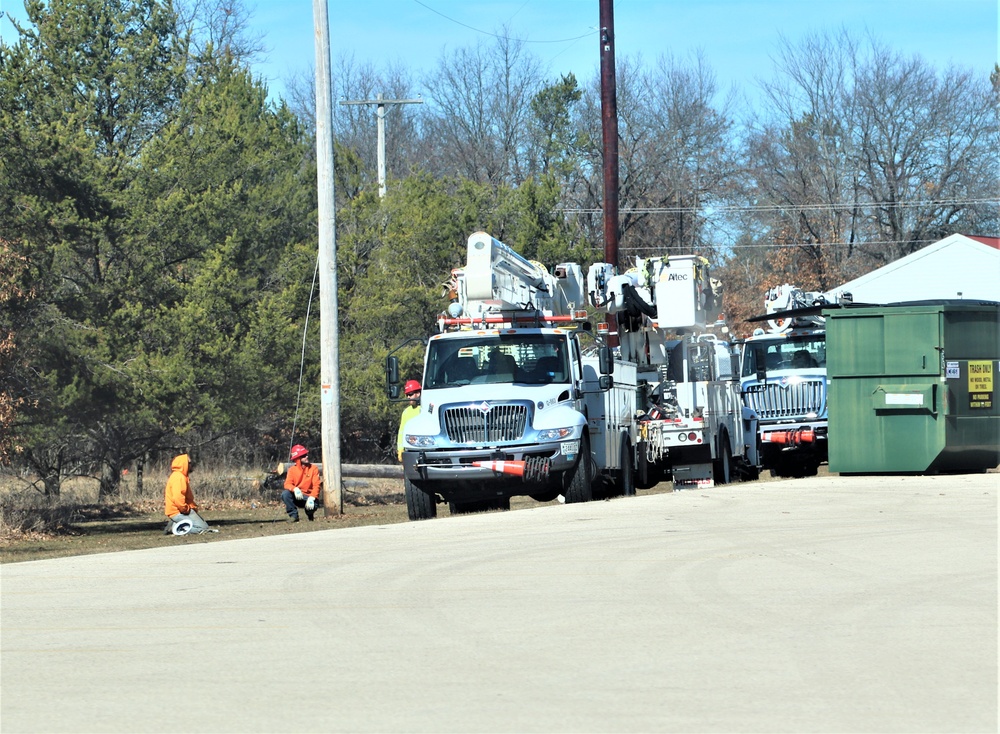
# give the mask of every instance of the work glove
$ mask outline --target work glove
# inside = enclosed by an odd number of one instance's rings
[[[303,493],[300,488],[296,487],[294,490],[295,499],[301,501],[305,498],[304,497]]]
[[[313,511],[315,507],[315,498],[311,497],[311,496],[307,498],[305,505],[305,509],[308,511]]]

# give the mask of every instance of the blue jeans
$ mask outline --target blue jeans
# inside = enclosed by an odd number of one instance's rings
[[[209,527],[206,521],[195,511],[191,510],[187,515],[179,513],[169,518],[174,525],[184,520],[190,521],[191,525],[190,534],[200,534],[208,531]]]
[[[304,500],[297,500],[293,492],[286,489],[281,493],[281,498],[285,506],[286,513],[292,518],[298,518],[298,508],[305,508],[306,502],[308,496],[304,495]],[[305,510],[308,519],[312,521],[315,510]]]

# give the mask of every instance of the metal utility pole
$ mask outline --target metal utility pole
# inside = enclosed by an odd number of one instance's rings
[[[422,99],[405,99],[385,100],[380,93],[375,100],[342,100],[339,104],[348,105],[377,105],[377,156],[379,197],[384,198],[386,190],[385,138],[385,105],[422,104]]]
[[[329,26],[327,0],[313,0],[316,65],[316,110],[319,266],[321,349],[321,407],[322,457],[325,489],[323,493],[325,513],[343,514],[340,439],[339,362],[337,280],[335,229],[334,161]]]
[[[611,264],[617,269],[619,265],[618,254],[619,232],[619,191],[618,132],[614,35],[613,0],[600,0],[600,61],[603,146],[604,222],[605,262]],[[616,347],[619,343],[616,319],[613,314],[608,314],[609,346]]]

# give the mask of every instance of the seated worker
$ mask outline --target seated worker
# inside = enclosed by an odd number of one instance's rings
[[[288,469],[281,498],[284,503],[290,522],[299,522],[298,508],[304,508],[308,520],[313,522],[316,505],[321,489],[321,479],[318,468],[308,460],[308,451],[303,445],[294,445],[289,458],[295,463]]]
[[[171,464],[171,473],[165,486],[165,515],[169,518],[163,533],[176,535],[197,534],[211,531],[215,532],[197,512],[197,506],[190,488],[189,473],[194,470],[195,464],[186,453],[175,457]]]

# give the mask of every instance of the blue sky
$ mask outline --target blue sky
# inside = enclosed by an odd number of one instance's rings
[[[615,3],[616,57],[640,55],[650,63],[663,53],[684,60],[701,50],[724,88],[733,83],[748,92],[755,79],[771,77],[771,60],[781,35],[794,42],[809,34],[844,27],[859,35],[868,31],[906,55],[919,54],[940,69],[950,63],[988,70],[998,59],[998,0],[619,0]],[[526,40],[545,66],[550,79],[571,71],[581,80],[589,80],[599,69],[598,37],[599,1],[591,0],[328,0],[332,55],[346,54],[378,66],[397,60],[412,69],[414,80],[433,68],[444,51],[493,41],[490,35],[506,25],[510,32]],[[283,79],[314,66],[313,6],[306,0],[245,0],[254,9],[253,24],[269,49],[268,62],[256,64],[255,72],[266,80],[273,95],[283,92]],[[0,0],[0,9],[23,19],[23,0]],[[13,40],[12,26],[4,19],[0,26],[5,43]],[[413,93],[422,93],[417,81]]]

